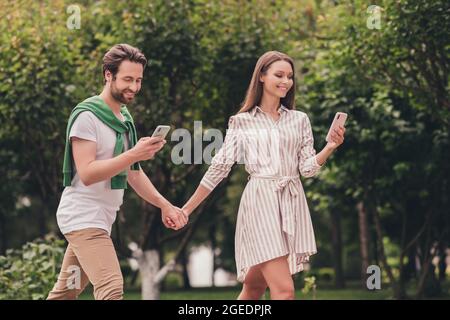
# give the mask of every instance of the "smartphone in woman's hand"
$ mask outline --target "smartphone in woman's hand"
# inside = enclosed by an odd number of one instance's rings
[[[326,137],[326,141],[329,142],[331,135],[334,129],[338,130],[340,126],[344,127],[347,119],[347,114],[342,112],[337,112],[335,115],[334,119],[329,129],[328,133]]]

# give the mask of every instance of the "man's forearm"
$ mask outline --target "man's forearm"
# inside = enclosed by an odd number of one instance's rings
[[[125,152],[113,158],[104,160],[95,160],[89,163],[85,170],[87,171],[83,173],[84,179],[84,183],[88,185],[112,178],[132,165],[136,160],[130,152]]]
[[[128,182],[139,196],[146,201],[159,208],[170,205],[170,202],[161,195],[141,168],[138,172],[130,170],[128,172]]]

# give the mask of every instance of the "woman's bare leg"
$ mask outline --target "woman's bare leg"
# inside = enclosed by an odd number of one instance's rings
[[[293,280],[291,276],[287,259],[287,256],[283,256],[260,264],[260,270],[270,290],[270,295],[272,300],[291,300],[295,299],[295,292]]]
[[[267,287],[267,284],[261,272],[259,264],[250,268],[248,272],[244,281],[243,288],[241,292],[238,297],[238,300],[259,300],[264,293]]]

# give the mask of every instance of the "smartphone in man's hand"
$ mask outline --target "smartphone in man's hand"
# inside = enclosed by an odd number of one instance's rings
[[[152,137],[160,137],[164,140],[170,130],[170,126],[164,125],[158,125],[154,132],[153,131]]]

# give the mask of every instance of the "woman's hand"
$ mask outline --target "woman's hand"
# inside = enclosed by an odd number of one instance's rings
[[[171,205],[167,205],[167,206],[161,208],[162,214],[162,219],[163,223],[167,228],[171,228],[175,230],[181,229],[182,228],[187,224],[188,220],[188,216],[184,215],[184,214],[180,208]]]
[[[340,126],[339,129],[334,129],[330,137],[330,141],[328,142],[326,147],[327,147],[333,150],[337,149],[344,141],[345,127]]]

